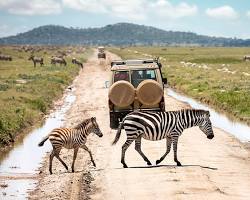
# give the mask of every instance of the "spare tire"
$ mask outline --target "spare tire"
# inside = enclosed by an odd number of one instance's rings
[[[136,94],[138,99],[143,105],[147,105],[148,106],[157,104],[161,101],[163,94],[163,89],[159,83],[154,80],[143,80],[138,86],[136,90]]]
[[[130,83],[126,81],[122,80],[116,82],[110,87],[108,96],[112,103],[116,105],[117,106],[124,107],[129,105],[132,103],[133,103],[135,96],[135,91],[134,86]]]

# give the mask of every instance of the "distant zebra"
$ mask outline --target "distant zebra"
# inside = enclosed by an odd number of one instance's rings
[[[0,54],[0,60],[11,61],[12,61],[12,57],[9,55]]]
[[[243,60],[247,61],[248,59],[250,62],[250,55],[245,55],[243,58]]]
[[[61,65],[64,64],[65,67],[67,64],[65,59],[64,58],[56,57],[52,57],[51,60],[51,64],[57,65],[55,64],[58,63]]]
[[[81,62],[75,58],[73,58],[72,61],[73,64],[77,64],[79,66],[83,69],[83,65],[82,62]]]
[[[36,63],[40,63],[40,66],[44,65],[43,60],[43,58],[37,57],[36,57],[33,55],[31,55],[28,59],[28,60],[32,60],[34,65],[34,67],[36,67]]]
[[[134,112],[129,114],[124,118],[122,122],[118,128],[115,139],[112,144],[116,144],[120,137],[122,126],[125,130],[127,135],[127,139],[122,147],[122,151],[121,162],[124,168],[128,168],[125,162],[125,153],[127,149],[134,140],[135,142],[135,149],[142,157],[146,161],[149,166],[151,163],[141,150],[141,138],[148,140],[154,141],[159,140],[166,138],[167,142],[167,147],[166,152],[160,159],[156,161],[156,164],[159,164],[167,155],[170,151],[172,142],[173,144],[174,156],[174,160],[177,164],[177,166],[181,166],[181,164],[177,158],[177,149],[178,139],[184,130],[184,129],[195,126],[199,126],[200,130],[206,134],[208,139],[212,139],[214,136],[210,119],[209,118],[210,116],[209,111],[190,109],[185,110],[164,112]]]
[[[50,155],[49,170],[51,175],[52,173],[52,163],[54,156],[62,163],[64,167],[68,170],[67,166],[64,162],[59,156],[60,150],[61,152],[62,147],[64,147],[68,149],[74,149],[74,152],[72,166],[72,172],[74,172],[74,165],[77,155],[79,148],[82,148],[88,152],[90,156],[92,162],[95,167],[96,165],[91,152],[85,144],[87,139],[87,136],[92,132],[99,136],[100,137],[104,136],[103,135],[96,121],[96,120],[97,119],[94,117],[87,119],[73,128],[57,128],[53,130],[45,137],[42,140],[38,145],[39,146],[43,146],[44,142],[48,139],[49,139],[53,147],[53,149]]]

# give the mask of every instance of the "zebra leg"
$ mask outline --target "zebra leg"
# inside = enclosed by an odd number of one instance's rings
[[[62,164],[66,169],[67,171],[68,169],[68,168],[64,161],[59,157],[59,153],[54,155],[56,156],[56,157]]]
[[[172,142],[170,137],[166,137],[167,149],[165,154],[158,160],[156,160],[156,165],[163,161],[170,151],[171,149],[171,144]]]
[[[174,136],[176,137],[172,137],[173,148],[174,152],[174,160],[177,164],[177,166],[181,166],[181,163],[178,161],[177,156],[177,150],[178,140],[178,136]]]
[[[78,149],[78,147],[74,149],[73,161],[72,164],[71,169],[72,167],[72,172],[74,172],[74,166],[77,155],[79,147]]]
[[[147,162],[147,165],[152,165],[150,161],[148,159],[144,154],[141,149],[141,138],[139,135],[139,139],[138,137],[135,141],[135,150],[141,155],[145,162]]]
[[[84,145],[81,147],[89,153],[89,154],[94,167],[96,167],[96,164],[95,163],[91,152],[86,145]]]
[[[133,141],[134,140],[128,140],[128,138],[124,144],[123,144],[122,148],[121,163],[122,163],[124,168],[128,168],[128,167],[125,162],[125,153],[127,149],[131,144]]]
[[[51,175],[52,173],[52,162],[55,155],[55,153],[54,149],[53,149],[50,155],[49,166],[49,171]]]

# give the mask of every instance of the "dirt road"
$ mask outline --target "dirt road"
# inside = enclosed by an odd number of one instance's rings
[[[115,136],[115,131],[110,131],[109,124],[107,98],[108,90],[105,86],[105,81],[109,80],[109,73],[107,65],[98,61],[95,53],[89,60],[80,74],[74,82],[75,94],[77,98],[73,106],[69,111],[65,122],[65,126],[71,126],[76,124],[83,119],[92,116],[96,116],[100,127],[104,134],[102,138],[92,135],[88,139],[87,145],[92,151],[97,165],[96,169],[92,166],[88,155],[82,149],[78,154],[75,167],[76,173],[68,173],[56,159],[54,159],[53,171],[54,175],[49,175],[48,170],[48,155],[46,158],[39,177],[38,185],[35,191],[31,192],[30,199],[92,199],[96,200],[105,199],[111,200],[128,199],[141,199],[145,200],[150,199],[250,199],[250,156],[249,151],[238,140],[221,130],[214,128],[215,136],[214,140],[208,140],[204,134],[197,128],[193,128],[185,130],[179,141],[178,157],[184,166],[178,168],[173,161],[173,153],[171,152],[162,163],[158,166],[147,167],[146,164],[134,149],[134,145],[131,145],[126,154],[126,162],[130,168],[123,169],[120,161],[121,151],[121,147],[125,140],[125,136],[124,131],[116,147],[110,145]],[[143,151],[153,163],[163,155],[166,148],[165,141],[153,142],[142,140],[142,147]],[[186,105],[170,97],[166,96],[166,106],[167,110],[175,110],[188,107]],[[70,167],[73,153],[72,150],[63,150],[60,155]],[[108,60],[117,58],[115,55],[108,53]]]

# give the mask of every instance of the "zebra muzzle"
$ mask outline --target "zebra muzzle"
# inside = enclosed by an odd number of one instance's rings
[[[207,138],[209,139],[211,139],[215,136],[213,135],[208,135]]]

